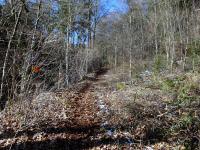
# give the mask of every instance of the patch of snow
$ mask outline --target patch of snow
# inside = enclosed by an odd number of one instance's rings
[[[146,146],[144,150],[154,150],[154,149],[148,146]]]
[[[145,71],[140,74],[140,75],[142,78],[145,77],[151,76],[152,74],[152,72],[148,70]]]
[[[108,121],[106,121],[100,125],[102,126],[100,127],[104,127],[108,125]]]
[[[111,130],[107,130],[106,134],[109,136],[112,136],[113,135],[113,131]]]
[[[105,109],[105,105],[101,104],[99,106],[100,109]]]

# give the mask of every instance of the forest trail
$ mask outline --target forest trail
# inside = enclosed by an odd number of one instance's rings
[[[109,144],[111,145],[114,143],[131,144],[131,139],[124,137],[120,137],[114,136],[115,128],[109,123],[109,119],[111,114],[109,108],[109,102],[107,99],[109,95],[109,91],[107,86],[107,79],[108,75],[106,73],[107,69],[97,72],[95,77],[80,84],[76,87],[70,90],[59,91],[54,94],[61,98],[69,96],[72,91],[72,94],[68,102],[68,108],[70,112],[64,120],[60,121],[43,122],[37,125],[35,125],[19,131],[8,130],[1,134],[0,135],[0,145],[1,149],[54,149],[91,149],[102,148]]]
[[[72,150],[87,149],[91,150],[100,149],[122,149],[141,150],[180,149],[185,147],[180,144],[176,143],[177,139],[191,138],[191,146],[196,147],[196,140],[193,135],[198,128],[191,126],[188,131],[171,134],[170,132],[177,122],[181,116],[189,111],[191,109],[182,109],[178,106],[168,101],[172,95],[164,92],[157,87],[152,86],[150,81],[147,78],[143,81],[138,80],[128,81],[126,72],[119,72],[115,73],[110,70],[104,69],[94,74],[89,76],[83,81],[71,88],[53,92],[54,98],[53,103],[49,100],[47,100],[47,106],[45,101],[49,97],[42,97],[42,104],[40,98],[34,103],[39,104],[39,108],[34,105],[40,113],[48,111],[45,120],[39,120],[40,116],[35,113],[36,121],[25,128],[15,128],[17,120],[15,122],[13,115],[8,116],[3,119],[5,125],[3,126],[4,130],[0,130],[0,149],[6,150],[8,149],[45,150],[43,149]],[[41,114],[42,118],[44,118],[45,114]],[[62,102],[60,106],[56,104]],[[31,121],[34,120],[29,116]]]
[[[0,150],[42,150],[47,149],[58,150],[99,149],[168,150],[200,150],[200,13],[200,0],[48,0],[0,0],[0,137]],[[102,69],[107,67],[110,69]]]

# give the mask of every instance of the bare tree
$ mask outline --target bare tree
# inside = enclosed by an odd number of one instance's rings
[[[6,71],[6,67],[8,62],[9,52],[10,52],[11,44],[13,40],[15,34],[18,27],[20,17],[21,17],[23,6],[24,5],[20,4],[19,9],[15,23],[15,25],[13,29],[12,33],[9,40],[7,48],[6,53],[4,60],[4,62],[2,70],[1,84],[0,95],[0,100],[2,96],[3,95],[4,81]]]

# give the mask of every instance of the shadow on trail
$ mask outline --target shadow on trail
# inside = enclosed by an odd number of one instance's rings
[[[4,150],[9,150],[7,149],[16,150],[23,150],[21,149],[30,150],[76,150],[87,149],[95,147],[99,147],[110,144],[111,145],[119,145],[117,146],[124,145],[130,145],[129,141],[125,136],[121,137],[112,138],[107,135],[102,131],[100,126],[85,127],[81,126],[77,128],[62,127],[64,128],[48,128],[41,131],[39,132],[44,132],[48,135],[52,134],[54,136],[46,138],[47,139],[43,138],[39,141],[35,140],[30,140],[20,143],[15,142],[13,145],[9,145],[6,147],[0,149]],[[57,136],[55,139],[55,135],[61,133],[61,134],[65,133],[70,136],[64,138],[61,136]],[[25,133],[30,136],[32,136],[38,132],[34,131],[30,132]],[[99,137],[100,134],[100,138],[95,138]]]
[[[40,125],[38,130],[37,127],[32,127],[32,129],[29,129],[20,131],[17,133],[13,131],[9,131],[5,132],[0,135],[0,140],[2,139],[15,138],[22,136],[23,135],[29,136],[27,137],[33,136],[38,133],[53,134],[67,133],[72,134],[86,134],[90,135],[95,132],[94,131],[99,129],[100,127],[99,125],[87,126],[79,126],[71,125],[68,123],[55,127],[57,126],[53,126],[47,127],[47,125]],[[34,129],[35,128],[37,129]]]
[[[7,149],[15,150],[19,150],[23,149],[30,150],[55,150],[53,149],[60,150],[76,150],[87,149],[103,145],[108,145],[106,144],[115,145],[113,144],[121,145],[128,144],[127,139],[122,137],[123,138],[117,138],[113,139],[109,138],[104,138],[92,140],[91,140],[89,136],[88,138],[82,138],[74,140],[62,139],[49,140],[41,141],[29,141],[24,143],[14,144],[13,143],[12,147],[9,146],[2,149],[3,150],[9,150]]]
[[[95,75],[96,78],[107,73],[109,69],[107,68],[103,68],[95,72],[96,76]]]

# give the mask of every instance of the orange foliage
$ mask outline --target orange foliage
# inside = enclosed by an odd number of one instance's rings
[[[41,67],[39,66],[32,66],[32,73],[37,73],[41,72]]]

